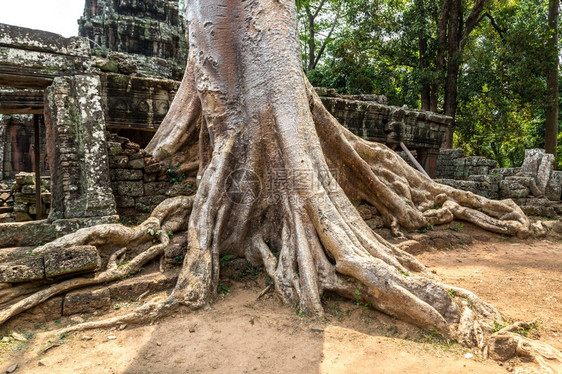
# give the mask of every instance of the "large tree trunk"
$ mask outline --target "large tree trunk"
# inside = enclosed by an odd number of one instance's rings
[[[435,328],[447,336],[458,336],[461,319],[466,309],[449,295],[447,287],[431,279],[424,267],[415,258],[393,246],[372,232],[362,220],[347,196],[373,204],[389,227],[413,229],[450,221],[455,217],[468,220],[493,231],[524,236],[529,234],[529,221],[513,202],[496,202],[434,183],[409,167],[401,158],[384,146],[362,140],[340,126],[324,108],[302,72],[293,1],[248,1],[232,0],[222,4],[192,0],[188,6],[190,53],[186,76],[180,89],[181,94],[147,150],[161,160],[195,144],[195,138],[184,135],[199,133],[200,165],[200,186],[194,201],[188,229],[189,253],[172,297],[187,305],[198,307],[208,304],[216,294],[219,274],[219,256],[228,253],[244,256],[254,264],[263,264],[283,300],[297,303],[306,313],[323,314],[320,296],[328,290],[353,298],[359,292],[362,298],[378,309],[428,329]],[[461,329],[466,344],[476,345],[477,336]],[[488,317],[497,312],[479,301],[479,310]],[[201,111],[193,102],[186,106],[183,101],[200,99]],[[408,277],[410,271],[424,276]],[[183,165],[193,161],[187,157]]]
[[[387,225],[397,232],[399,228],[416,229],[450,221],[454,218],[470,221],[486,229],[509,235],[528,236],[534,227],[512,200],[494,201],[435,183],[410,167],[395,153],[383,145],[365,141],[343,128],[325,109],[303,73],[297,32],[294,0],[189,0],[187,7],[190,47],[186,74],[168,115],[147,148],[157,159],[171,159],[187,170],[198,160],[200,181],[196,196],[188,202],[191,212],[187,228],[189,249],[175,289],[165,303],[149,304],[131,314],[104,322],[90,322],[70,330],[143,320],[143,316],[159,315],[179,304],[197,308],[207,305],[216,297],[220,270],[219,257],[227,253],[244,257],[254,265],[263,265],[281,298],[308,314],[323,315],[321,296],[328,291],[369,303],[375,308],[429,330],[434,329],[469,346],[484,347],[499,312],[468,291],[440,283],[414,257],[392,245],[373,232],[361,218],[349,198],[375,206]],[[165,230],[168,221],[178,222],[177,212],[168,212],[178,202],[168,201],[155,217]]]

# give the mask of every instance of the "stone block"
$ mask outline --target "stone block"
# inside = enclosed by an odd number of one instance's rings
[[[108,154],[110,156],[114,156],[121,155],[123,150],[122,149],[121,143],[110,141],[107,142]]]
[[[155,195],[165,195],[168,190],[171,186],[169,182],[151,182],[153,183],[148,183],[144,184],[144,195],[150,196]]]
[[[14,194],[14,200],[16,203],[20,203],[31,204],[35,203],[35,195],[26,195],[21,193],[18,193]]]
[[[135,206],[135,200],[133,197],[127,196],[117,196],[116,199],[116,203],[118,208],[130,208]]]
[[[468,180],[490,184],[500,184],[498,183],[502,180],[502,176],[489,175],[473,175],[469,176]]]
[[[30,173],[22,172],[17,174],[15,179],[15,183],[20,186],[27,185],[34,185],[35,183],[35,173]]]
[[[532,175],[536,175],[542,159],[545,154],[544,149],[525,149],[525,156],[523,164],[521,167],[521,172],[527,173],[531,173]]]
[[[156,174],[162,172],[164,169],[163,165],[162,165],[158,163],[153,163],[155,164],[147,165],[144,169],[147,174]]]
[[[20,314],[13,318],[8,324],[13,323],[18,327],[25,323],[33,324],[50,322],[62,316],[62,310],[63,298],[62,296],[58,296],[41,303],[35,307]]]
[[[62,312],[63,315],[69,315],[83,313],[91,313],[100,310],[105,310],[109,309],[111,302],[110,291],[106,288],[99,289],[88,289],[71,292],[65,295],[63,303]]]
[[[136,199],[136,207],[142,211],[145,211],[144,207],[148,206],[149,207],[153,208],[166,199],[167,197],[163,195],[153,195],[151,196],[143,196]]]
[[[93,246],[76,246],[62,249],[54,249],[44,252],[43,252],[45,271],[45,276],[49,278],[66,274],[79,273],[97,270],[101,264],[101,259],[98,250]]]
[[[538,170],[536,177],[536,182],[539,189],[544,193],[546,192],[546,188],[550,179],[552,172],[554,171],[555,159],[554,155],[550,154],[545,154],[542,158]]]
[[[129,196],[136,197],[143,196],[144,192],[143,186],[143,182],[139,181],[126,181],[122,182],[117,182],[117,194],[124,196]]]
[[[505,179],[500,182],[500,198],[524,198],[529,196],[530,192],[529,188],[526,187],[515,181]]]
[[[135,181],[142,180],[143,178],[143,174],[141,170],[127,169],[115,169],[112,171],[114,176],[117,181]],[[130,161],[133,162],[135,161]]]
[[[31,216],[27,213],[21,212],[14,212],[14,218],[16,222],[24,222],[31,221],[33,220]]]
[[[562,199],[562,171],[553,171],[547,186],[545,194],[546,198],[552,201],[558,201]]]
[[[44,273],[43,258],[40,256],[27,255],[12,262],[4,263],[0,264],[0,282],[7,283],[11,283],[26,282],[36,280],[44,279]]]
[[[109,156],[109,164],[110,168],[126,168],[130,167],[129,163],[129,159],[127,156],[121,155],[119,156]]]
[[[152,182],[156,181],[157,177],[157,175],[155,174],[144,174],[143,177],[143,181],[146,182]]]
[[[21,191],[23,194],[30,195],[34,195],[36,192],[36,188],[35,184],[31,185],[26,185],[22,186]]]
[[[129,161],[129,164],[131,168],[136,169],[141,169],[145,168],[145,162],[143,158],[136,158],[138,159],[133,159]]]

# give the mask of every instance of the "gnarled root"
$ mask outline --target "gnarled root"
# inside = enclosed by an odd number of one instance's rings
[[[109,224],[86,228],[60,238],[36,249],[35,253],[40,253],[48,249],[62,249],[73,246],[86,244],[100,246],[110,244],[114,246],[122,246],[132,242],[148,242],[159,241],[129,260],[124,261],[128,251],[128,247],[123,247],[110,254],[105,270],[97,273],[92,277],[81,277],[68,279],[48,286],[23,298],[0,311],[0,326],[12,317],[37,305],[56,295],[79,288],[110,282],[127,277],[137,272],[143,265],[161,255],[170,240],[167,232],[175,232],[186,227],[185,223],[191,207],[192,199],[188,197],[177,197],[166,200],[157,207],[149,218],[140,225],[134,228],[130,228],[117,224]]]
[[[489,337],[488,353],[490,358],[497,360],[504,361],[515,357],[519,357],[526,361],[530,361],[535,363],[539,366],[539,370],[535,370],[528,368],[518,368],[514,373],[539,373],[554,374],[562,372],[562,353],[547,344],[534,340],[528,338],[517,333],[518,330],[528,330],[534,326],[536,322],[518,322],[503,328]]]

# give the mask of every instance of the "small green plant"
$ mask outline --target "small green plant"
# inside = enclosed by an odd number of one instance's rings
[[[425,233],[434,229],[434,225],[432,224],[430,224],[424,228],[421,229],[417,232],[421,233]]]
[[[153,237],[152,240],[153,243],[157,242],[159,239],[162,233],[162,231],[160,230],[155,231],[154,229],[149,229],[151,228],[147,229],[147,234],[148,234]]]
[[[217,290],[218,293],[222,295],[227,295],[229,292],[229,287],[222,283],[219,283]]]
[[[407,199],[404,201],[406,205],[413,206],[413,205],[412,201],[411,201]]]
[[[65,333],[58,334],[60,335],[58,336],[59,342],[64,341],[64,339],[66,339],[68,335],[69,334],[65,332]]]
[[[27,339],[25,340],[30,340],[34,338],[35,337],[35,333],[33,332],[28,332],[20,328],[20,329],[17,330]]]
[[[453,226],[448,228],[451,230],[457,232],[462,232],[464,227],[464,225],[462,223],[458,223]]]
[[[391,325],[387,327],[387,332],[392,335],[397,335],[399,334],[399,330],[397,326],[395,325]]]
[[[355,303],[358,307],[360,304],[360,298],[361,294],[359,290],[357,288],[354,292],[355,298]]]
[[[248,276],[255,280],[263,271],[263,267],[259,266],[256,267],[251,265],[249,262],[246,262],[246,267],[239,271],[236,276],[233,277],[234,279],[239,281]]]
[[[492,334],[495,333],[508,326],[508,323],[502,324],[501,324],[496,321],[494,321],[494,326],[491,331]]]
[[[61,320],[57,318],[57,319],[54,320],[54,323],[58,325],[60,325],[62,323]]]
[[[170,178],[170,183],[174,185],[176,185],[184,180],[186,176],[182,172],[180,175],[179,171],[180,169],[180,165],[175,165],[169,164],[168,168],[167,168],[166,172]]]
[[[299,318],[305,318],[306,316],[306,315],[303,311],[299,311],[297,315],[298,315]]]
[[[179,266],[183,264],[184,256],[185,255],[178,255],[174,257],[173,260],[175,266]]]
[[[151,207],[148,205],[143,204],[139,202],[136,203],[137,210],[142,211],[149,213],[151,211]]]
[[[410,275],[410,273],[406,271],[404,271],[400,269],[399,270],[398,269],[399,273],[407,277],[411,276]]]
[[[170,238],[173,237],[174,234],[173,231],[169,230],[168,229],[167,234]]]
[[[230,265],[235,256],[230,254],[229,254],[222,256],[219,260],[220,266],[221,268]]]
[[[117,302],[114,306],[114,309],[117,310],[121,309],[121,305],[118,303]]]
[[[453,289],[448,289],[448,294],[453,298],[454,298],[458,295],[456,295],[456,291]]]

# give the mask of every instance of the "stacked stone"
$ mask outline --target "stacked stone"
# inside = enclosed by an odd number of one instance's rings
[[[127,53],[138,65],[140,71],[149,75],[163,76],[178,80],[182,77],[187,55],[187,43],[185,37],[184,21],[179,12],[177,0],[156,0],[146,1],[124,0],[119,1],[109,0],[86,0],[84,15],[79,21],[79,34],[90,39],[92,47],[96,53],[103,54],[110,51]]]
[[[444,149],[440,151],[437,161],[437,173],[436,177],[443,179],[456,179],[455,176],[457,173],[457,169],[461,169],[464,174],[464,160],[465,154],[462,149]]]
[[[426,148],[426,149],[439,148],[446,130],[452,121],[451,117],[440,115],[434,113],[384,105],[377,102],[374,98],[369,96],[363,101],[351,100],[339,95],[335,96],[329,89],[315,88],[327,110],[345,127],[357,135],[369,140],[387,143],[395,143],[402,142],[412,150]]]
[[[562,214],[562,205],[561,201],[562,189],[562,171],[554,171],[554,156],[547,154],[541,149],[534,149],[526,150],[524,164],[519,168],[493,168],[495,161],[479,157],[464,157],[464,151],[457,149],[451,150],[442,150],[438,159],[438,182],[475,193],[493,199],[511,198],[520,206],[526,214],[534,216],[554,217]]]
[[[35,174],[22,172],[17,174],[12,190],[14,195],[14,213],[13,213],[15,221],[20,222],[33,220],[37,213],[36,200],[36,183]],[[46,217],[49,212],[51,201],[50,182],[50,177],[41,177],[41,184],[42,216]]]
[[[138,217],[142,218],[148,216],[154,207],[167,198],[180,195],[192,195],[195,191],[195,179],[176,174],[176,169],[171,165],[165,165],[157,161],[144,152],[138,144],[132,142],[127,138],[111,134],[108,144],[109,163],[111,184],[116,201],[118,213],[122,216],[129,217]]]

